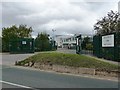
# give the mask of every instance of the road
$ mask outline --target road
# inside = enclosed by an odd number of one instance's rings
[[[29,57],[35,54],[31,53],[33,54],[13,54],[3,53],[5,54],[0,54],[0,57],[2,57],[2,64],[5,65],[14,65],[15,64],[15,60],[16,61],[24,60],[24,59]]]
[[[17,88],[17,87],[21,88],[21,86],[25,87],[38,88],[118,88],[118,83],[117,81],[103,80],[90,78],[81,76],[77,76],[62,74],[53,72],[49,72],[34,70],[26,69],[22,68],[18,68],[9,66],[2,66],[2,74],[3,88],[7,87],[7,85],[10,85],[10,87],[14,87]],[[4,83],[4,82],[8,82],[9,83]]]
[[[72,49],[60,48],[59,49],[58,47],[57,52],[68,53],[72,54],[76,54],[76,50]]]

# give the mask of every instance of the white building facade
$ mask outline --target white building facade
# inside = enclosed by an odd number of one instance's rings
[[[57,35],[55,36],[55,40],[56,42],[58,47],[63,48],[69,48],[71,46],[76,45],[76,43],[75,36],[71,35]]]
[[[77,34],[73,35],[56,35],[55,40],[57,42],[57,46],[61,48],[75,49],[76,47],[76,38]],[[93,41],[93,35],[83,35],[82,33],[82,41],[83,39],[83,38],[88,37],[89,37],[91,42]]]

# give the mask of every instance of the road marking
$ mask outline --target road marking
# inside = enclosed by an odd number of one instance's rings
[[[35,89],[34,88],[22,85],[9,82],[5,81],[1,81],[0,79],[0,82],[11,85],[23,88],[24,88],[32,89],[37,90]]]

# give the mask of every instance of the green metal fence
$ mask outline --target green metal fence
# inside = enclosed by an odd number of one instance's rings
[[[32,38],[18,38],[20,39],[10,40],[9,45],[9,49],[10,53],[34,53],[34,39]]]
[[[93,54],[98,57],[103,58],[110,60],[118,61],[119,63],[120,59],[120,33],[112,33],[108,35],[114,35],[114,46],[112,47],[107,46],[109,47],[102,47],[102,35],[95,35],[93,38]],[[105,34],[104,36],[106,36]]]

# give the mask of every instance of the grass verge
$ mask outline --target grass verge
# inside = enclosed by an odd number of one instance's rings
[[[43,64],[48,63],[54,64],[57,65],[55,64],[59,65],[63,65],[75,67],[79,67],[90,68],[101,70],[105,70],[109,71],[114,70],[118,70],[118,65],[111,64],[107,62],[101,61],[97,59],[90,57],[82,55],[73,54],[69,54],[54,52],[48,52],[46,53],[42,52],[44,53],[39,53],[28,58],[24,60],[17,62],[17,65],[19,65],[23,66],[28,63],[31,62],[35,63],[39,63]]]

